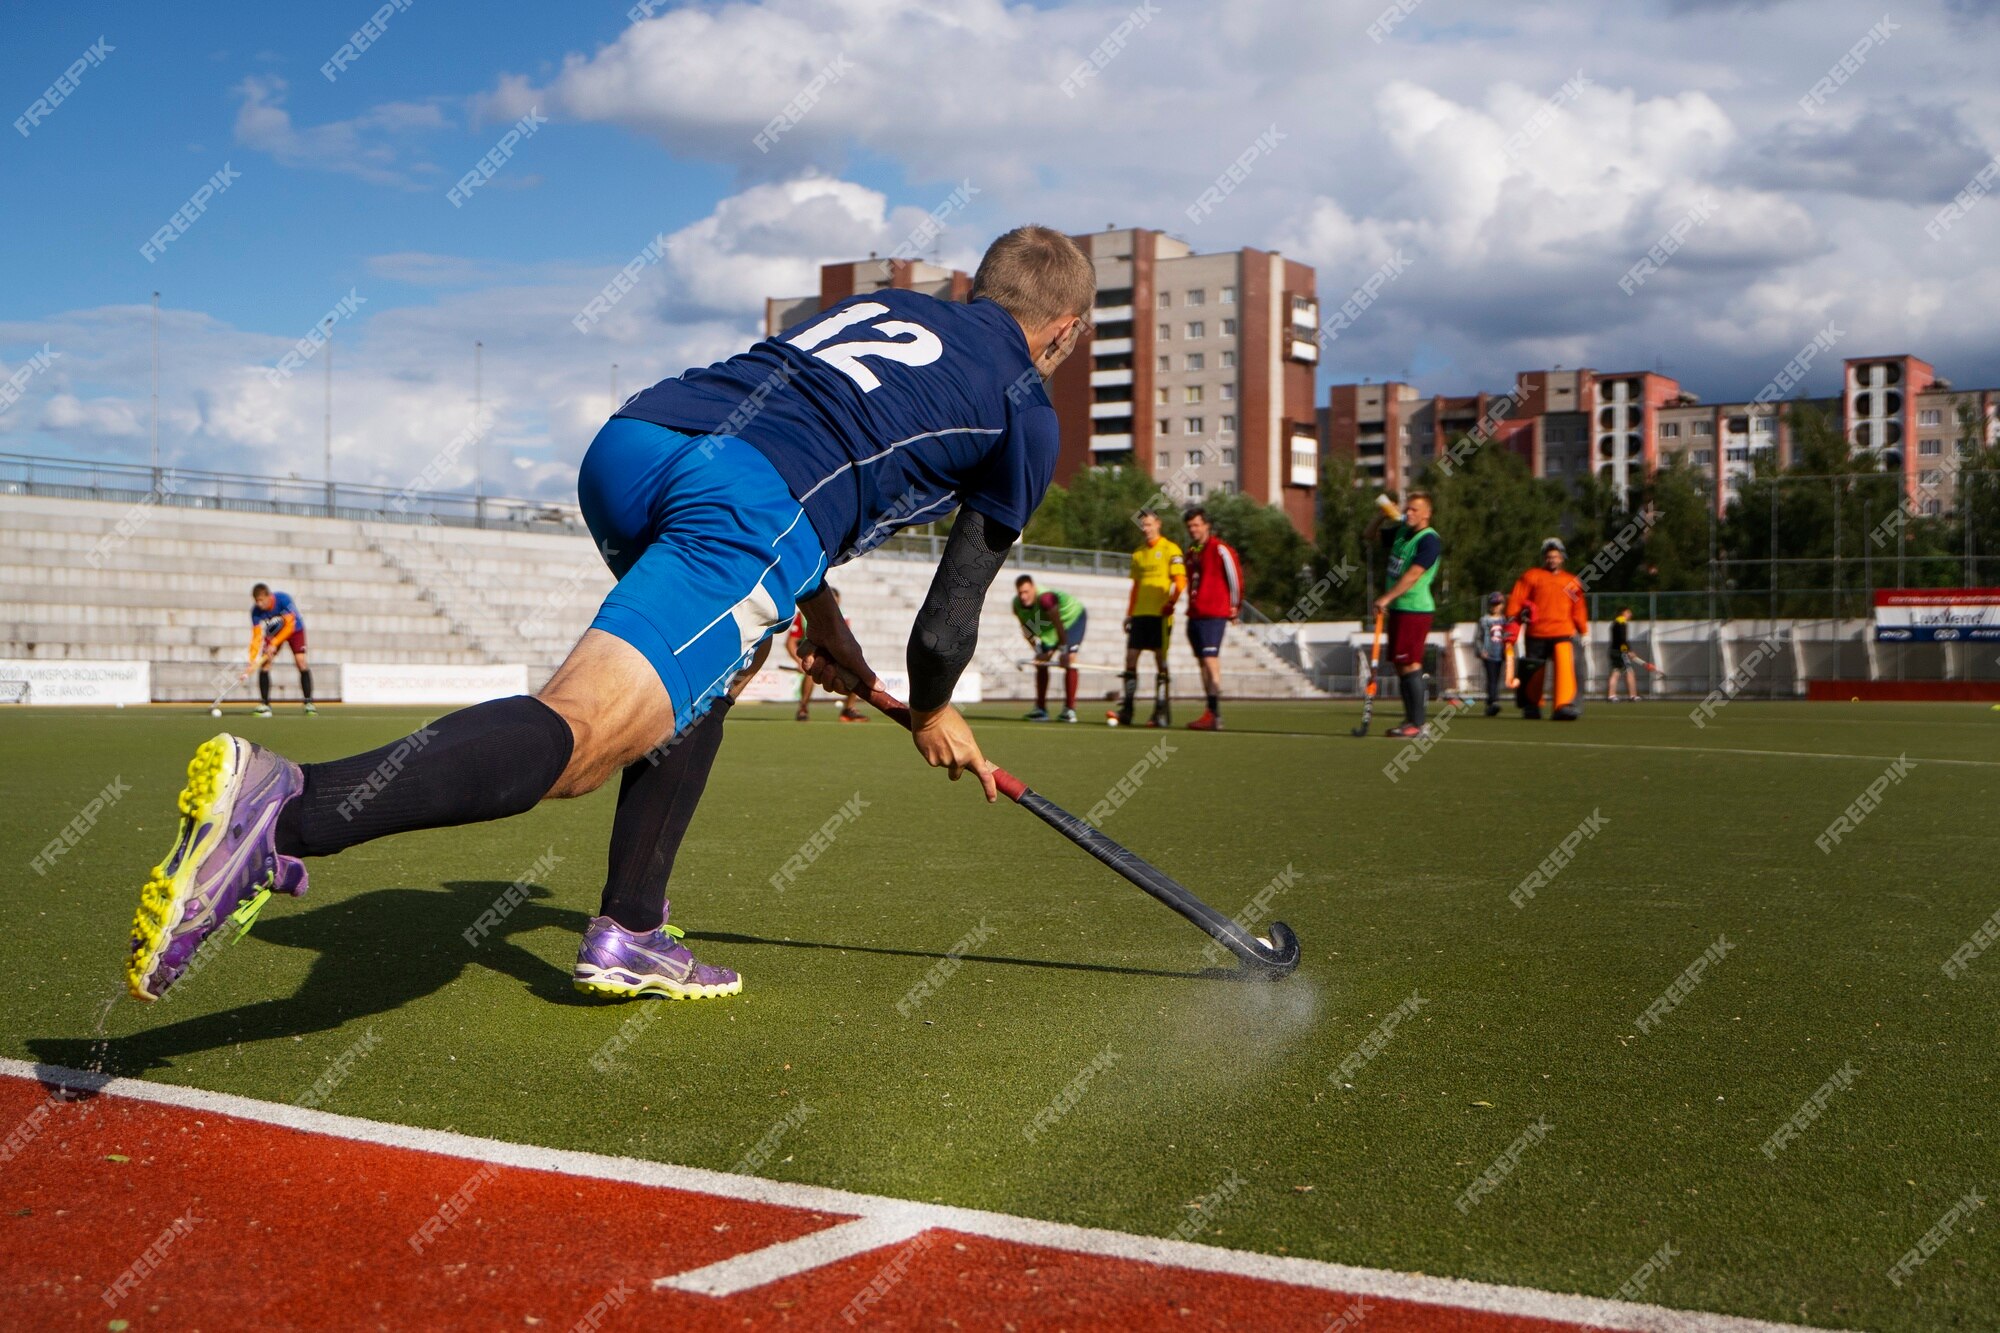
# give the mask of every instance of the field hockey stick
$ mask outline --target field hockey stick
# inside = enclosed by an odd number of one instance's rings
[[[1268,942],[1255,936],[1238,923],[1216,911],[1168,875],[1035,791],[1009,772],[996,766],[992,773],[998,790],[1014,803],[1025,808],[1114,871],[1191,922],[1236,956],[1248,972],[1263,979],[1278,980],[1295,971],[1300,958],[1300,945],[1294,932],[1284,922],[1272,921]],[[873,706],[906,729],[914,727],[909,706],[888,693],[878,679],[863,691]]]
[[[223,687],[215,697],[211,704],[211,711],[219,707],[223,699],[244,682],[255,668],[257,664],[253,663],[236,676],[234,680]]]
[[[1378,609],[1374,617],[1373,637],[1369,658],[1369,671],[1364,690],[1364,705],[1361,724],[1350,733],[1357,738],[1367,734],[1372,722],[1373,703],[1378,689],[1379,652],[1382,636],[1384,619],[1383,612]]]

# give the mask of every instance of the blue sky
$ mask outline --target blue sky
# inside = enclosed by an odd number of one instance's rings
[[[1986,0],[1918,0],[1870,39],[1882,11],[1850,0],[1559,0],[1494,9],[1465,0],[1235,0],[1223,6],[925,0],[752,0],[660,5],[633,23],[625,6],[410,0],[334,82],[319,71],[374,5],[7,6],[0,104],[11,122],[100,38],[111,48],[39,122],[0,139],[0,380],[29,371],[0,401],[0,450],[127,459],[146,454],[147,296],[163,292],[162,436],[168,457],[190,465],[318,475],[319,360],[275,375],[294,343],[346,297],[354,307],[335,329],[337,472],[397,486],[469,420],[472,340],[485,341],[495,489],[559,494],[606,407],[613,360],[625,390],[737,349],[758,330],[762,296],[811,290],[818,262],[892,250],[962,183],[976,192],[947,218],[942,257],[968,266],[991,234],[1021,221],[1164,226],[1206,251],[1254,243],[1316,264],[1326,307],[1399,256],[1402,274],[1327,352],[1322,381],[1413,373],[1428,392],[1505,388],[1514,371],[1547,364],[1667,369],[1708,399],[1750,395],[1829,323],[1842,331],[1838,355],[1915,351],[1962,385],[2000,385],[2000,203],[1977,204],[1934,237],[1925,228],[2000,152],[2000,101],[1983,59],[2000,35]],[[139,248],[225,162],[240,175],[150,264]],[[459,208],[446,194],[519,117],[545,123]],[[1283,136],[1212,215],[1191,220],[1187,206],[1268,128]],[[1692,211],[1702,216],[1658,275],[1628,294],[1618,279]],[[579,332],[572,317],[635,256],[641,281],[607,316]],[[816,80],[820,95],[765,151],[755,136]],[[1820,82],[1863,42],[1852,74]]]

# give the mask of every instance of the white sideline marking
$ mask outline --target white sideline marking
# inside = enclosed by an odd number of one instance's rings
[[[242,1119],[337,1138],[525,1169],[659,1187],[854,1218],[884,1218],[1036,1247],[1343,1293],[1572,1323],[1624,1333],[1836,1333],[1831,1330],[1649,1305],[1236,1250],[945,1205],[917,1203],[820,1186],[776,1181],[700,1168],[514,1143],[439,1130],[397,1125],[189,1087],[158,1084],[0,1057],[0,1076]]]
[[[1438,746],[1473,745],[1505,745],[1541,748],[1581,748],[1660,752],[1673,754],[1771,757],[1839,760],[1862,760],[1886,764],[1906,756],[1868,755],[1839,752],[1790,751],[1729,747],[1646,745],[1614,742],[1546,741],[1523,739],[1445,736],[1435,739]],[[1317,740],[1335,738],[1335,733],[1307,732],[1235,731],[1222,733],[1239,737],[1270,737]],[[1914,764],[2000,768],[2000,761],[1919,757],[1910,760]]]
[[[921,1216],[906,1212],[881,1212],[676,1275],[655,1279],[654,1285],[715,1297],[726,1297],[890,1245],[899,1244],[930,1228],[930,1223]]]

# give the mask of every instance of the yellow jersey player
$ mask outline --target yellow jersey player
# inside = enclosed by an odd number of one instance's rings
[[[1156,728],[1170,726],[1170,679],[1167,662],[1173,611],[1187,584],[1182,548],[1162,536],[1159,516],[1146,509],[1137,518],[1144,542],[1131,556],[1131,589],[1124,626],[1127,636],[1122,703],[1108,718],[1117,725],[1132,725],[1140,655],[1147,650],[1154,652],[1156,664],[1154,710],[1148,725]]]

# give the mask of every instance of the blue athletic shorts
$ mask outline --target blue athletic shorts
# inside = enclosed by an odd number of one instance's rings
[[[587,525],[617,582],[591,624],[639,650],[654,668],[672,701],[677,732],[704,714],[766,637],[791,623],[800,597],[820,585],[827,563],[818,535],[776,470],[754,447],[732,436],[690,436],[650,422],[613,417],[596,436],[579,469],[579,503]]]
[[[1187,635],[1191,649],[1197,658],[1218,658],[1229,621],[1224,617],[1191,617],[1187,624]]]

